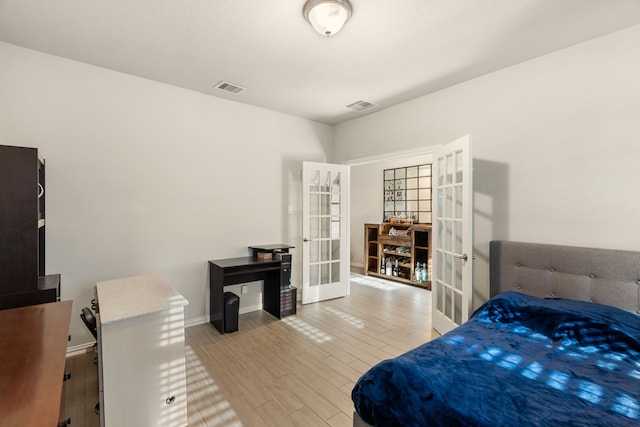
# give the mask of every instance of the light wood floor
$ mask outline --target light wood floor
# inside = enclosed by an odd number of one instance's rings
[[[350,394],[355,382],[362,373],[381,360],[396,356],[429,340],[435,333],[431,328],[431,293],[427,290],[367,277],[369,285],[363,284],[363,276],[353,275],[351,283],[351,296],[298,307],[298,314],[278,320],[265,312],[259,311],[240,315],[239,332],[221,335],[209,323],[186,328],[186,348],[189,427],[266,426],[351,426],[353,409]],[[72,378],[67,387],[67,415],[71,416],[73,425],[91,427],[99,425],[98,416],[94,414],[94,406],[97,401],[97,374],[92,353],[67,359]]]

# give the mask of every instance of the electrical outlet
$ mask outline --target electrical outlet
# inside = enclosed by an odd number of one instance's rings
[[[242,285],[241,288],[241,294],[248,294],[249,288],[248,290],[248,285]]]

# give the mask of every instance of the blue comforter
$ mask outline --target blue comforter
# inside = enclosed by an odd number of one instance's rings
[[[364,374],[357,382],[352,392],[352,398],[357,412],[364,421],[375,426],[607,426],[640,425],[640,317],[614,308],[592,303],[563,299],[541,299],[509,291],[494,297],[475,312],[469,321],[447,334],[393,359],[383,361]]]

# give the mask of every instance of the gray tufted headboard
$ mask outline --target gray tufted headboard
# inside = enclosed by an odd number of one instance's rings
[[[616,250],[504,241],[490,241],[490,290],[491,296],[507,291],[516,291],[540,297],[557,297],[583,300],[618,307],[624,310],[640,314],[640,252]]]

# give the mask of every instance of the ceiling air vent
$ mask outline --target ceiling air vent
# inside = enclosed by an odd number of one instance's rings
[[[366,101],[360,100],[358,101],[353,103],[346,106],[346,108],[356,111],[361,112],[369,109],[375,107],[375,104]]]
[[[238,94],[247,89],[237,85],[224,81],[219,82],[215,87],[218,89],[235,94]]]

